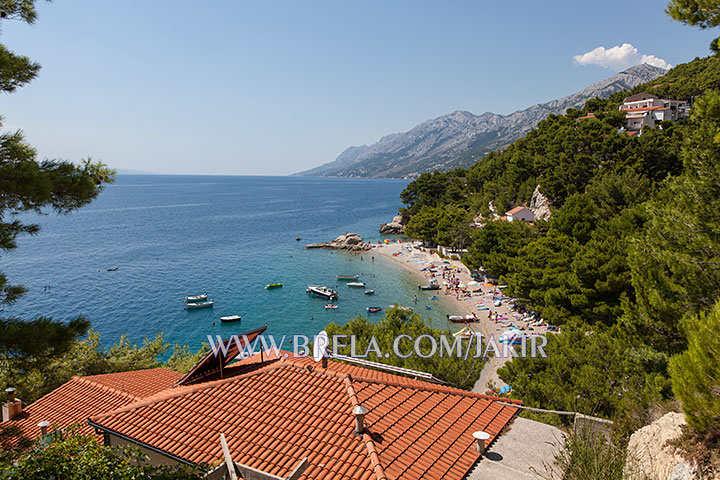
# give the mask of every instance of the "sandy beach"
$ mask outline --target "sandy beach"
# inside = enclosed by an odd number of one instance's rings
[[[492,337],[497,338],[512,325],[522,329],[530,329],[528,323],[520,320],[511,309],[510,302],[504,300],[500,306],[495,306],[493,299],[499,289],[481,284],[474,285],[472,294],[458,299],[457,294],[449,292],[443,285],[443,279],[440,273],[432,273],[420,270],[430,263],[437,266],[445,265],[453,271],[452,275],[466,285],[473,281],[468,268],[458,260],[443,259],[438,255],[414,248],[418,243],[375,243],[371,253],[388,259],[411,272],[417,277],[419,285],[426,285],[431,278],[436,278],[441,286],[441,290],[419,291],[418,299],[437,294],[438,301],[442,301],[453,314],[462,315],[476,315],[480,320],[467,325],[474,331],[482,334],[485,339]],[[489,359],[472,391],[484,393],[492,384],[498,389],[506,384],[497,376],[497,370],[509,359],[498,356]],[[465,324],[447,323],[452,332],[460,330]],[[532,334],[545,334],[545,328],[533,327]],[[490,321],[490,312],[495,312],[500,318],[500,322]]]

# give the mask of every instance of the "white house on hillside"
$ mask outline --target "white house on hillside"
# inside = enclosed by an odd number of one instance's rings
[[[653,95],[645,93],[640,93],[627,97],[624,101],[623,105],[620,106],[620,110],[626,112],[626,121],[625,128],[630,131],[641,130],[644,126],[653,127],[665,120],[669,120],[674,122],[689,114],[689,106],[687,102],[683,101],[663,99]]]
[[[506,217],[507,221],[512,221],[517,220],[521,221],[532,222],[535,220],[535,216],[533,212],[526,207],[518,206],[506,212]]]

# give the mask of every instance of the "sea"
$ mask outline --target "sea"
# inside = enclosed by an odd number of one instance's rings
[[[390,221],[401,205],[399,196],[407,180],[292,177],[155,175],[118,175],[92,203],[66,215],[49,214],[21,214],[19,220],[41,226],[39,235],[21,237],[15,250],[2,254],[0,269],[12,284],[23,284],[29,291],[0,315],[25,319],[43,316],[65,321],[82,315],[90,320],[106,348],[119,340],[124,333],[133,344],[162,332],[167,342],[199,348],[208,335],[229,337],[267,324],[267,333],[279,339],[296,335],[314,336],[332,322],[342,324],[359,314],[377,322],[384,314],[366,312],[368,305],[386,308],[393,303],[414,307],[432,326],[447,328],[446,311],[441,303],[418,293],[418,278],[389,260],[368,252],[360,255],[340,251],[303,249],[307,243],[328,241],[347,231],[360,234],[366,241],[399,240],[403,238],[380,236],[379,223]],[[326,285],[338,289],[337,310],[324,310],[325,300],[306,294],[307,285]],[[214,300],[213,309],[185,310],[183,297],[204,293]],[[375,295],[364,295],[364,289],[348,287],[335,276],[356,274]],[[239,323],[220,323],[219,317],[238,314],[243,318]],[[266,283],[283,283],[281,288],[265,289]]]

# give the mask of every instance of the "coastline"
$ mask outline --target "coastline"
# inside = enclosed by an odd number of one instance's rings
[[[489,312],[495,312],[510,319],[515,318],[506,301],[499,306],[494,306],[492,301],[493,293],[497,288],[479,284],[472,295],[458,300],[456,296],[447,294],[444,288],[435,291],[439,300],[454,314],[461,315],[476,314],[480,320],[469,324],[455,324],[448,322],[448,328],[455,332],[463,326],[467,325],[476,332],[480,333],[486,340],[492,336],[496,339],[510,327],[489,320]],[[437,265],[443,264],[455,267],[455,275],[463,284],[473,281],[468,268],[458,260],[443,259],[437,253],[433,254],[413,248],[417,243],[410,242],[404,243],[376,243],[368,253],[375,254],[388,260],[393,264],[410,272],[418,280],[419,284],[426,284],[431,276],[422,272],[421,268],[429,263]],[[506,385],[497,375],[497,370],[508,361],[510,357],[493,356],[488,358],[479,378],[473,388],[474,392],[484,393],[492,385],[497,389]],[[546,333],[541,328],[536,333]],[[484,311],[478,308],[485,307]]]

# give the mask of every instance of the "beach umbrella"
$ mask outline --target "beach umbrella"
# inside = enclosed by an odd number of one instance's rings
[[[384,239],[384,243],[390,243],[390,240],[388,239]]]

